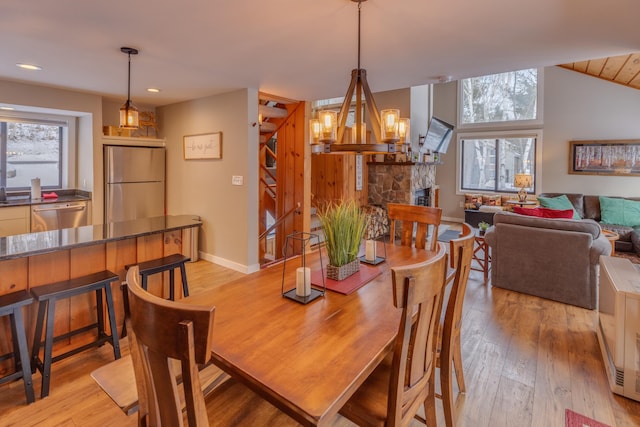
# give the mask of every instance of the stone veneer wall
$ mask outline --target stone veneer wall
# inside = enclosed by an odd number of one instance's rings
[[[435,187],[436,166],[422,163],[378,163],[372,162],[368,164],[368,203],[385,207],[388,202],[396,203],[415,204],[415,191],[427,188]],[[433,202],[433,190],[430,198]]]

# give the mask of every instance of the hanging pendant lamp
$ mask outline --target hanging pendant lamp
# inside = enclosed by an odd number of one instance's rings
[[[122,52],[128,55],[128,79],[127,100],[120,109],[120,127],[124,129],[137,129],[139,126],[139,113],[137,109],[131,101],[130,97],[131,75],[131,55],[136,55],[140,52],[137,49],[128,47],[121,47],[121,52]]]
[[[409,142],[407,137],[402,139],[399,134],[399,109],[383,110],[382,115],[379,113],[367,81],[365,69],[360,68],[361,12],[361,3],[368,0],[349,0],[358,3],[358,48],[357,69],[352,70],[350,83],[338,114],[328,110],[318,112],[318,119],[312,119],[310,123],[310,140],[313,153],[351,152],[360,153],[389,153],[404,152],[406,146],[403,142]],[[355,90],[355,120],[353,136],[353,143],[349,144],[342,143],[345,134],[347,118],[353,97]],[[372,129],[377,143],[366,143],[366,126],[363,115],[363,95],[365,102],[364,106],[369,114]],[[403,119],[407,124],[409,119]]]

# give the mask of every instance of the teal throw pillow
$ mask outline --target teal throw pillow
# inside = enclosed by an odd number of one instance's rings
[[[537,198],[541,206],[547,208],[558,210],[562,210],[573,209],[573,219],[581,219],[581,217],[575,209],[573,205],[566,195],[562,195],[557,197],[539,197]]]
[[[619,198],[614,198],[599,196],[600,201],[601,219],[602,223],[619,225],[632,227],[636,227],[640,226],[640,201],[635,201]]]

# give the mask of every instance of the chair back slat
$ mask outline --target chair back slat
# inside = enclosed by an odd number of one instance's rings
[[[400,245],[405,246],[413,246],[422,249],[436,250],[438,231],[441,220],[442,213],[442,209],[433,207],[412,205],[393,203],[388,203],[387,207],[390,224],[390,230],[391,242],[394,243],[397,232],[397,222],[400,222],[402,229],[400,236]],[[432,232],[430,241],[428,247],[427,245],[429,226],[432,226]],[[414,232],[415,227],[415,242],[413,237]]]
[[[207,363],[210,358],[215,307],[190,305],[161,299],[147,292],[140,286],[138,269],[136,265],[127,271],[127,282],[131,315],[129,321],[131,331],[130,338],[132,358],[138,391],[140,425],[155,425],[183,426],[182,410],[175,374],[172,368],[171,358],[181,361],[187,417],[190,426],[208,426],[207,413],[198,373],[197,363]]]

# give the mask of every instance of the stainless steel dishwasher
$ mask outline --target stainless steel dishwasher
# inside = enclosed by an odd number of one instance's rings
[[[78,201],[76,202],[68,202],[33,205],[31,209],[31,232],[36,232],[66,228],[71,228],[88,225],[88,206],[86,201]]]

